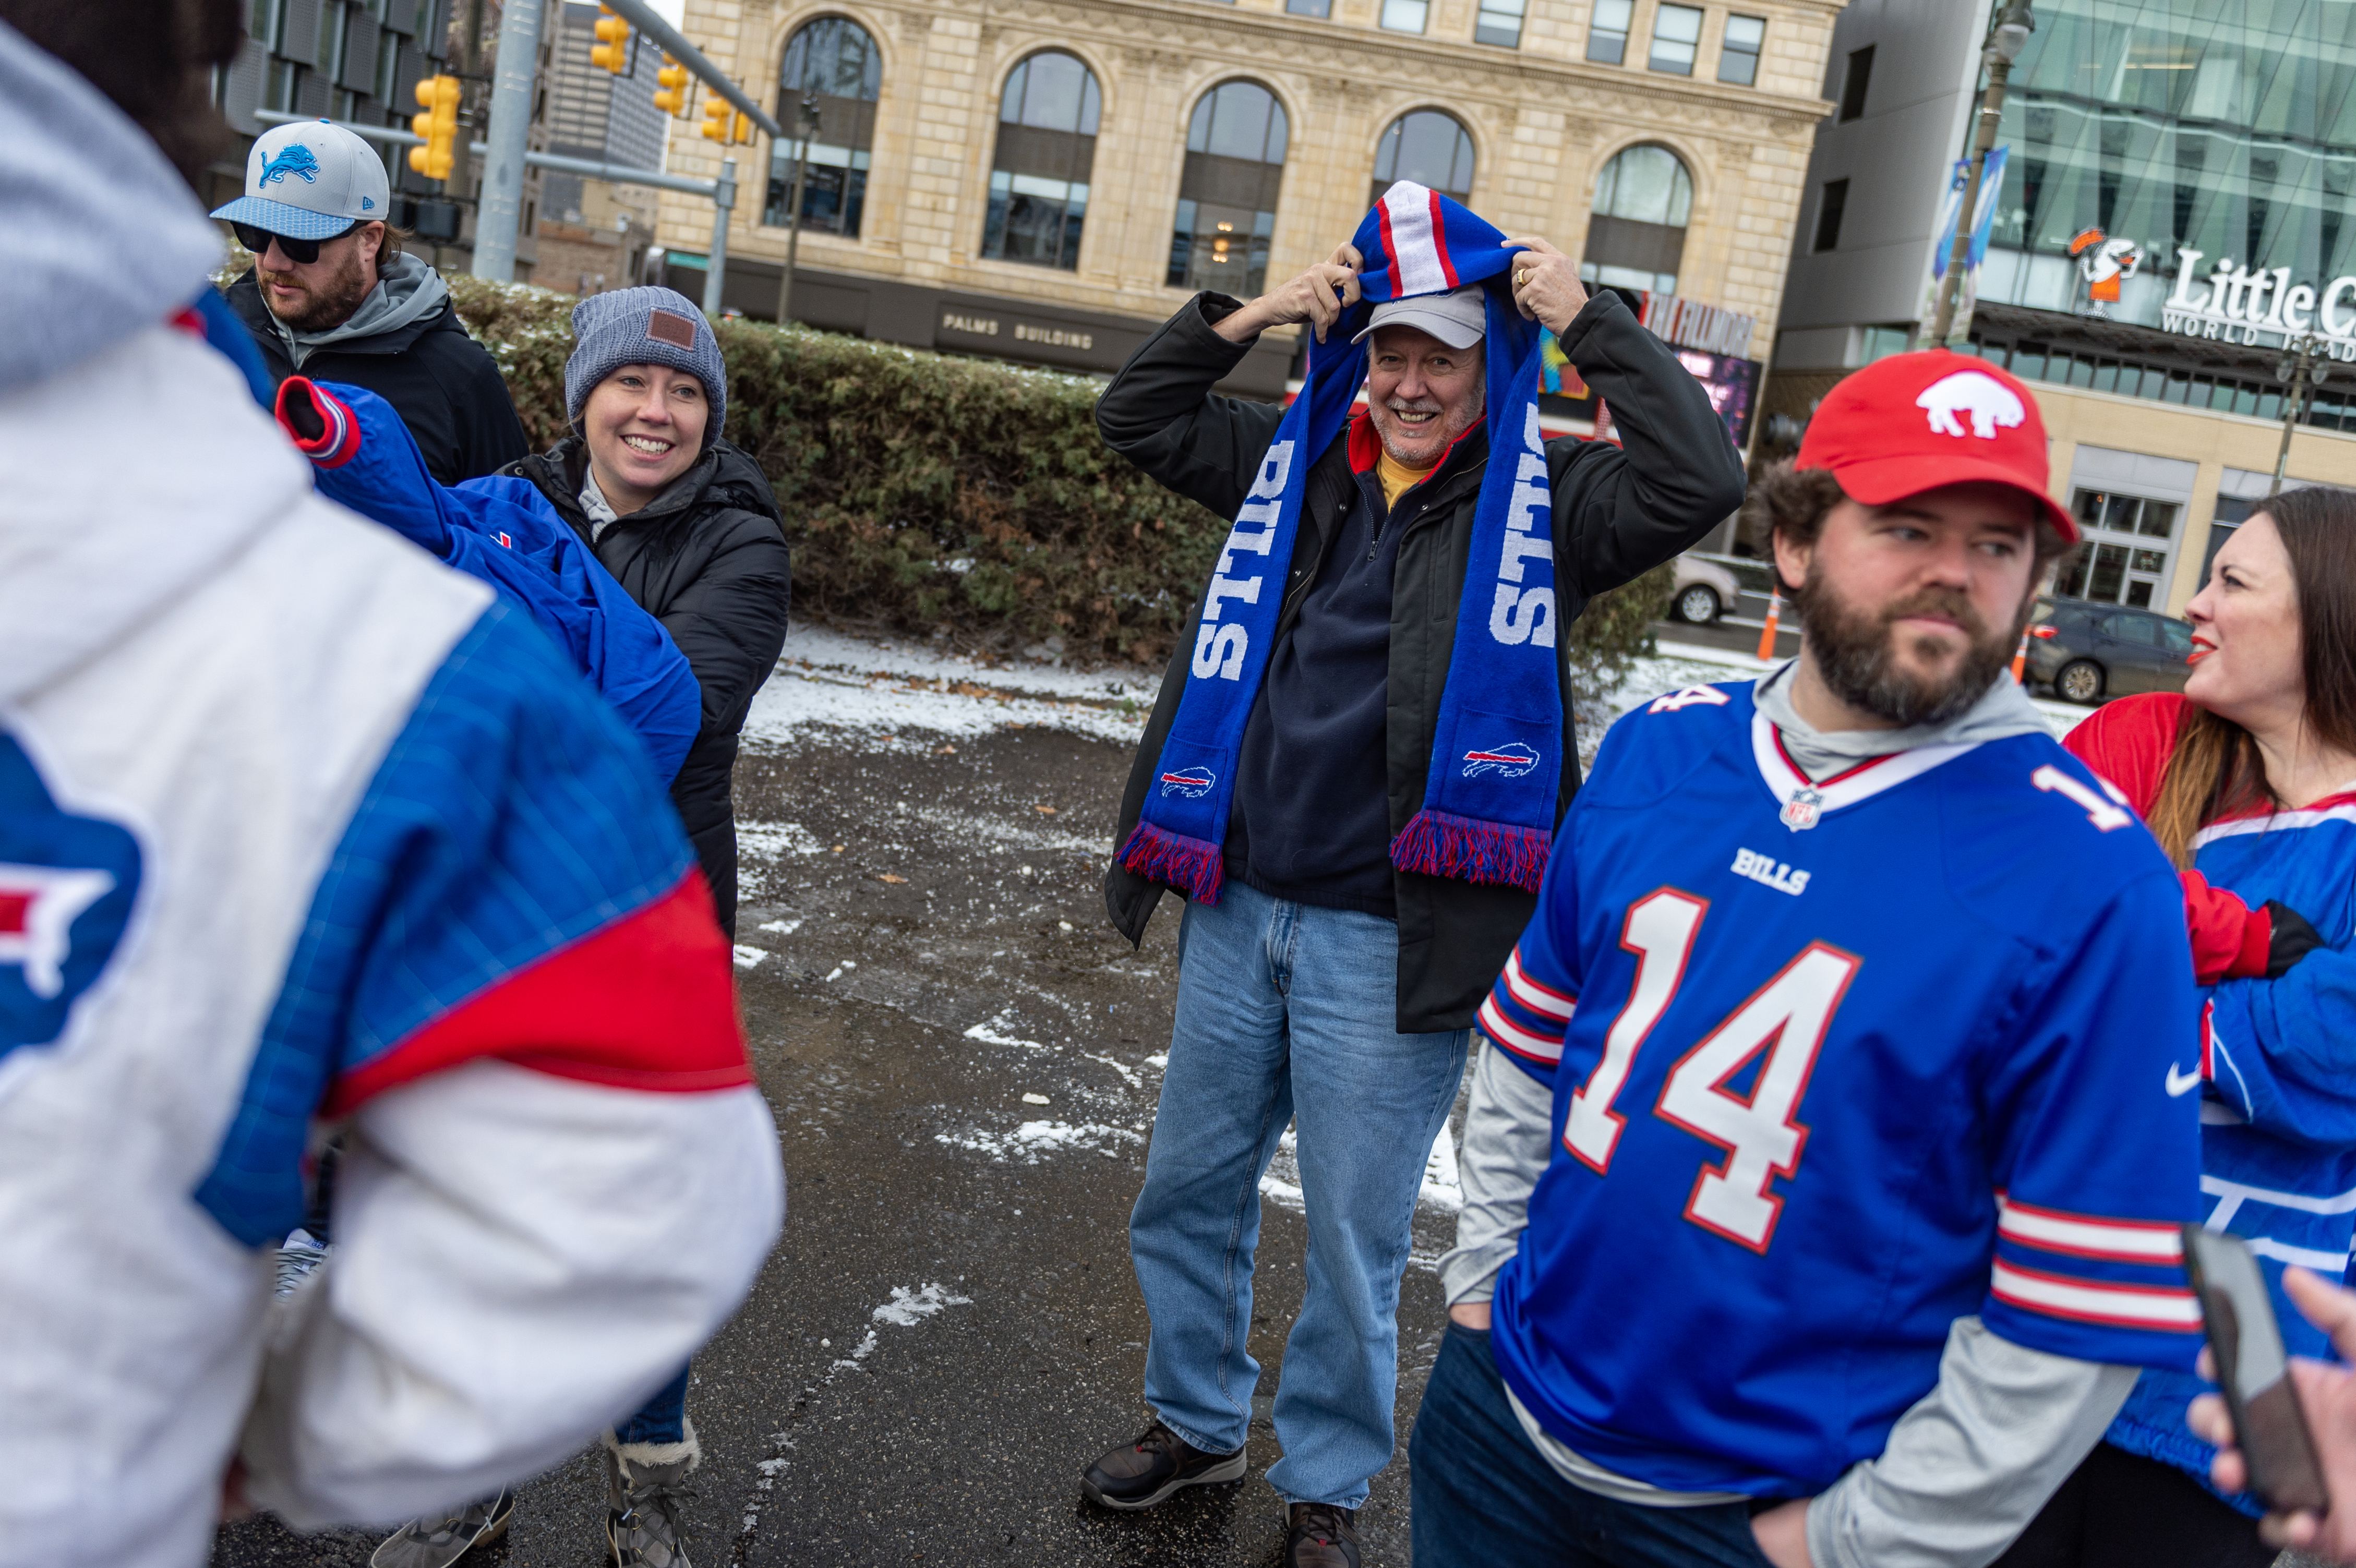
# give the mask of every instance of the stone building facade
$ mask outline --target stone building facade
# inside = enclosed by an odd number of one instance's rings
[[[686,0],[684,31],[792,130],[792,103],[815,84],[822,115],[797,266],[793,315],[876,337],[1107,370],[1205,279],[1185,261],[1194,199],[1258,155],[1279,168],[1258,219],[1252,270],[1208,268],[1227,284],[1281,282],[1346,240],[1369,206],[1381,173],[1448,187],[1506,233],[1544,235],[1608,283],[1636,283],[1754,318],[1749,358],[1763,359],[1771,344],[1813,136],[1837,0]],[[706,177],[734,155],[741,186],[727,251],[725,305],[774,319],[795,144],[721,148],[674,121],[669,168]],[[1281,123],[1245,158],[1206,142],[1206,94],[1239,80],[1273,98]],[[657,231],[672,283],[699,297],[712,221],[707,203],[666,194]],[[1292,345],[1269,343],[1238,382],[1280,390]],[[1195,258],[1230,253],[1223,226]],[[1089,97],[1049,90],[1078,80],[1084,66]]]

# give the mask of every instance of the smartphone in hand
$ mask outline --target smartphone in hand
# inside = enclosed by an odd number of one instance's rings
[[[2190,1224],[2183,1227],[2185,1267],[2201,1310],[2217,1375],[2248,1470],[2250,1490],[2274,1510],[2326,1512],[2329,1502],[2269,1294],[2256,1259],[2241,1240]]]

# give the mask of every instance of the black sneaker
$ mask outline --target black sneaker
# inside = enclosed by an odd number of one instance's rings
[[[1088,1467],[1081,1479],[1085,1496],[1105,1508],[1127,1511],[1141,1510],[1158,1505],[1182,1488],[1240,1480],[1248,1469],[1244,1448],[1227,1455],[1207,1454],[1194,1448],[1157,1420],[1140,1438],[1108,1451]]]
[[[1355,1528],[1355,1510],[1332,1505],[1293,1503],[1289,1508],[1289,1531],[1283,1568],[1361,1568],[1360,1541]]]

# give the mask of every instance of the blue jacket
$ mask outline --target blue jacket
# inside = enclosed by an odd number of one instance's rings
[[[677,773],[701,724],[701,692],[688,662],[663,626],[624,591],[531,485],[492,475],[445,487],[434,479],[408,431],[390,404],[362,388],[319,382],[319,389],[346,405],[358,429],[314,458],[319,493],[392,529],[451,566],[489,583],[510,603],[523,610],[567,654],[646,746],[659,778],[668,784]]]
[[[2277,978],[2227,978],[2201,989],[2202,1187],[2208,1228],[2244,1238],[2261,1261],[2287,1348],[2293,1354],[2335,1360],[2327,1336],[2308,1323],[2281,1290],[2282,1270],[2295,1263],[2336,1282],[2345,1275],[2356,1230],[2356,790],[2295,810],[2234,817],[2208,826],[2196,836],[2193,869],[2255,911],[2271,899],[2306,917],[2324,941]],[[2151,805],[2182,698],[2164,695],[2113,703],[2071,736],[2071,749],[2127,791],[2139,810]],[[2109,1443],[2186,1469],[2205,1484],[2214,1450],[2186,1427],[2185,1406],[2211,1385],[2186,1373],[2147,1371],[2106,1436]],[[2262,1510],[2246,1496],[2228,1499],[2253,1515]]]

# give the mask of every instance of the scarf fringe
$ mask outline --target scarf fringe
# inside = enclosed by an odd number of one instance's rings
[[[1225,878],[1221,847],[1172,831],[1148,821],[1141,820],[1121,849],[1120,863],[1130,871],[1172,887],[1198,902],[1207,905],[1217,905]]]
[[[1394,865],[1403,871],[1453,878],[1475,883],[1515,886],[1534,893],[1539,890],[1551,848],[1552,833],[1545,829],[1474,819],[1426,807],[1417,815],[1395,838],[1389,850]]]

